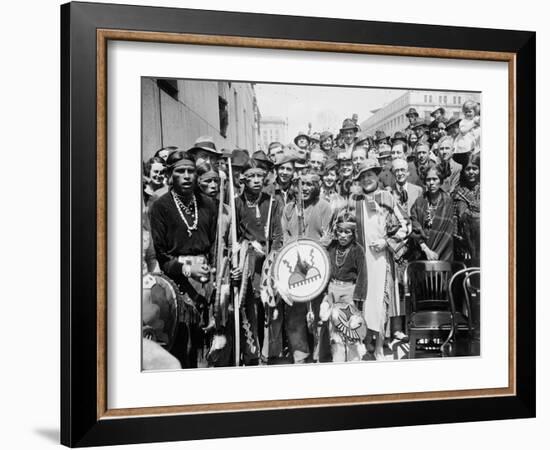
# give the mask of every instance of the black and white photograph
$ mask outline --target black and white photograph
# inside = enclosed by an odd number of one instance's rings
[[[212,80],[141,77],[142,242],[142,371],[248,366],[395,361],[422,358],[480,357],[482,330],[480,312],[480,164],[482,141],[482,92],[270,83],[235,80]]]

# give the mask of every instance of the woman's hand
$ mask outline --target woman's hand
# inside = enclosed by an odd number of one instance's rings
[[[437,260],[439,259],[439,255],[434,251],[433,251],[426,247],[426,249],[424,249],[424,252],[426,256],[427,260],[434,261],[432,260]]]

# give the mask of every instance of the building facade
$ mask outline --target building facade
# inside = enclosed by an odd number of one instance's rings
[[[392,135],[397,131],[405,129],[409,124],[406,114],[410,108],[415,108],[419,114],[419,119],[428,122],[434,119],[429,114],[441,105],[446,111],[446,117],[449,118],[462,116],[462,105],[467,100],[480,101],[480,94],[469,92],[431,91],[422,91],[410,90],[404,92],[402,95],[383,107],[372,111],[372,115],[366,120],[361,123],[361,129],[369,134],[374,135],[375,131],[379,130],[383,131],[388,135]]]
[[[271,116],[261,117],[260,126],[261,145],[263,150],[267,152],[268,147],[271,142],[280,142],[284,144],[288,144],[288,120],[278,117]]]
[[[235,83],[223,81],[209,81],[144,78],[142,80],[142,158],[145,160],[152,156],[158,149],[169,146],[174,146],[184,150],[190,148],[198,137],[206,135],[213,137],[218,149],[231,149],[238,148],[247,149],[251,153],[258,149],[260,140],[259,127],[261,117],[252,83]]]

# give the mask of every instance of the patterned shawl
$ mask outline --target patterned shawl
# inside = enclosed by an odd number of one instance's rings
[[[426,226],[426,219],[428,212],[428,201],[426,193],[416,201],[411,210],[412,234],[419,244],[423,242],[433,251],[439,255],[439,259],[449,261],[453,260],[453,236],[456,231],[456,224],[453,201],[449,195],[443,191],[440,191],[440,199],[438,205],[433,214],[432,226],[428,229]]]

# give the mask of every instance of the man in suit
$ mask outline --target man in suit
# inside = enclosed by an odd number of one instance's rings
[[[458,185],[460,178],[460,174],[462,170],[462,165],[453,160],[454,146],[454,141],[450,136],[446,136],[439,141],[439,152],[441,160],[440,166],[444,175],[444,180],[441,186],[441,189],[450,194],[455,190]]]
[[[409,217],[411,208],[417,198],[421,196],[424,190],[419,186],[408,182],[409,172],[407,161],[399,158],[392,161],[392,172],[395,178],[395,184],[392,190],[393,195],[398,205],[402,207],[403,210]]]
[[[407,137],[412,133],[414,132],[413,128],[416,126],[419,121],[419,115],[416,109],[414,108],[410,108],[406,114],[406,116],[409,121],[409,125],[405,128],[404,133],[405,133]]]
[[[406,145],[400,140],[395,140],[391,149],[391,160],[393,161],[399,159],[407,161],[406,150]],[[416,167],[415,163],[412,161],[408,161],[408,170],[409,174],[405,181],[419,186],[423,186],[420,180]]]
[[[381,184],[384,188],[392,188],[395,183],[395,178],[393,174],[391,169],[392,165],[391,160],[391,147],[386,144],[379,144],[378,160],[380,165],[382,169],[379,175],[379,180]]]
[[[352,119],[346,118],[344,121],[340,130],[340,133],[343,138],[342,146],[338,150],[338,154],[342,153],[346,155],[346,157],[351,158],[351,152],[353,151],[355,138],[359,128],[356,124]]]

